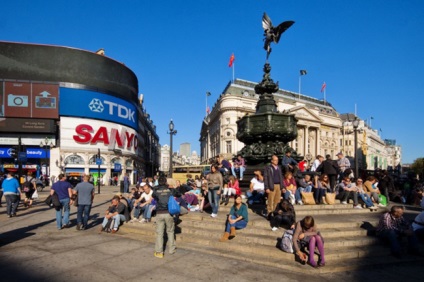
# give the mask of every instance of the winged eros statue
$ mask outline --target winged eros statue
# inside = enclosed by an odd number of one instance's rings
[[[267,52],[267,61],[269,56],[271,52],[271,42],[278,43],[282,34],[289,28],[294,24],[294,21],[286,21],[280,24],[276,27],[273,26],[271,20],[265,12],[262,19],[262,26],[264,30],[264,37],[265,35],[264,42],[264,48]]]

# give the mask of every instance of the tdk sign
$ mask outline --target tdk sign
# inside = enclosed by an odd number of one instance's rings
[[[103,112],[105,108],[103,105],[104,103],[108,109],[109,116],[110,115],[116,115],[121,118],[130,120],[131,121],[135,122],[135,120],[134,116],[135,112],[122,105],[105,100],[104,99],[103,104],[100,99],[94,98],[88,105],[91,111],[101,113]]]
[[[66,88],[60,88],[60,115],[69,116],[92,118],[114,122],[129,126],[137,130],[136,106],[122,99],[102,93],[86,90]]]

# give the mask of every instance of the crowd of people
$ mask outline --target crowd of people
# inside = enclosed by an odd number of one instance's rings
[[[293,231],[292,239],[295,256],[303,263],[307,263],[315,268],[325,266],[324,239],[311,215],[300,220],[296,219],[295,206],[304,204],[302,198],[307,194],[311,194],[315,204],[328,204],[329,195],[340,200],[340,204],[348,204],[351,200],[354,209],[365,207],[373,211],[395,199],[397,194],[389,175],[383,171],[378,174],[369,176],[364,181],[361,177],[354,178],[349,161],[341,153],[337,154],[338,160],[332,160],[330,156],[318,156],[309,168],[303,163],[301,168],[288,151],[281,160],[277,155],[272,155],[270,164],[261,169],[256,169],[244,196],[240,184],[245,174],[246,164],[242,156],[237,156],[233,164],[221,157],[217,157],[208,175],[186,175],[187,179],[184,183],[162,176],[157,176],[139,179],[135,187],[125,187],[124,194],[119,193],[113,196],[99,228],[99,232],[117,233],[122,222],[150,224],[155,216],[157,237],[154,256],[160,258],[164,257],[164,235],[167,234],[170,255],[176,252],[174,226],[180,222],[179,216],[191,212],[203,212],[210,209],[210,218],[217,218],[221,206],[231,204],[230,213],[225,217],[224,232],[219,241],[226,242],[236,236],[236,230],[247,228],[249,220],[248,208],[257,204],[266,205],[266,216],[273,232],[282,228]],[[77,204],[77,230],[84,230],[88,228],[88,222],[95,191],[89,175],[84,175],[83,180],[74,187],[67,181],[66,175],[60,174],[50,189],[51,203],[55,207],[56,225],[59,230],[70,227],[70,205]],[[392,253],[396,257],[403,256],[398,238],[407,237],[409,242],[409,252],[416,254],[418,239],[423,239],[424,231],[424,212],[420,213],[410,225],[403,217],[404,207],[396,205],[383,215],[376,229],[377,236],[390,244]],[[32,204],[31,192],[37,189],[30,173],[26,178],[24,187],[32,188],[23,192],[11,171],[2,182],[1,196],[5,195],[7,204],[7,213],[9,217],[15,216],[21,193],[25,194],[25,203],[30,208]],[[424,209],[423,190],[416,188],[400,196],[400,202],[406,202],[405,195]],[[175,199],[179,206],[179,213],[171,215],[168,208],[170,198]],[[319,252],[319,261],[314,258],[315,248]],[[302,173],[304,170],[308,168],[311,173]]]

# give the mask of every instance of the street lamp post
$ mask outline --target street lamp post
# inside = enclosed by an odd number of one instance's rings
[[[169,124],[169,132],[168,132],[170,135],[170,156],[169,173],[169,177],[172,177],[172,159],[173,155],[172,151],[173,145],[173,135],[175,135],[177,134],[177,130],[174,129],[174,124],[172,120],[172,118]]]
[[[352,122],[352,123],[354,130],[354,149],[355,167],[355,177],[358,178],[359,176],[359,166],[357,150],[357,146],[358,142],[357,137],[357,133],[359,124],[359,120],[356,116],[355,118]]]
[[[49,160],[50,159],[48,155],[48,149],[49,149],[54,146],[53,142],[47,137],[46,136],[44,140],[40,142],[40,147],[44,149],[45,155],[46,166],[46,170],[45,172],[47,176],[50,176],[49,167],[50,167],[50,163],[51,162],[47,163]]]

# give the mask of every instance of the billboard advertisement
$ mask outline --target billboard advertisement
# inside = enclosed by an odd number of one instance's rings
[[[130,127],[137,130],[137,113],[135,105],[132,104],[122,99],[109,95],[93,91],[80,89],[76,89],[61,87],[60,90],[60,116],[66,116],[90,118],[109,121],[122,124]]]
[[[60,123],[61,137],[61,149],[78,150],[85,149],[96,150],[99,148],[102,150],[107,150],[117,152],[124,154],[136,154],[138,146],[137,132],[133,129],[129,127],[114,123],[106,122],[97,120],[65,117],[61,117]]]
[[[2,90],[0,93],[0,116],[7,117],[30,118],[47,118],[58,119],[58,94],[59,86],[55,84],[32,83],[28,82],[18,82],[4,81],[1,86]]]
[[[27,148],[26,151],[26,158],[49,158],[50,156],[50,151],[46,149],[40,148]],[[0,148],[0,158],[11,158],[11,152],[12,148],[10,147],[3,147],[5,148]]]

